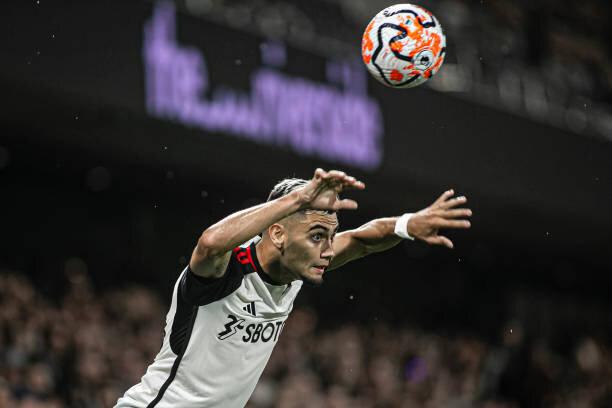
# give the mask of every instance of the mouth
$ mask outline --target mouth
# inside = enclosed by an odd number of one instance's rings
[[[322,274],[324,273],[327,268],[327,265],[316,265],[318,266],[313,266],[313,268],[317,273]]]

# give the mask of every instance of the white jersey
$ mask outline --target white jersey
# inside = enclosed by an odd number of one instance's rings
[[[131,388],[118,401],[115,407],[158,407],[206,407],[241,408],[245,406],[262,373],[283,328],[286,319],[292,309],[294,300],[302,285],[302,281],[295,281],[287,285],[272,285],[258,263],[254,243],[234,249],[225,274],[222,278],[203,278],[197,276],[187,268],[183,271],[174,287],[171,306],[166,320],[165,335],[161,350],[139,383]]]

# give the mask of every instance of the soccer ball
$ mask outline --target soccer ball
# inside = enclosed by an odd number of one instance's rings
[[[422,7],[410,4],[398,4],[386,8],[377,14],[369,23],[363,35],[362,42],[362,58],[369,72],[380,82],[390,87],[399,88],[410,88],[424,83],[438,71],[443,62],[446,51],[446,38],[439,22],[431,13]]]

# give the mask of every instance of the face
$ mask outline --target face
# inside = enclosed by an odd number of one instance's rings
[[[338,221],[336,213],[330,214],[320,211],[309,211],[304,213],[294,214],[286,225],[287,234],[281,262],[283,268],[296,278],[318,285],[323,282],[323,276],[334,255],[332,244],[338,228]]]

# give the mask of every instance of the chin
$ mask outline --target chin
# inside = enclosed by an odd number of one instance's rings
[[[322,275],[318,276],[307,275],[305,274],[300,276],[303,282],[309,285],[314,286],[320,286],[323,284],[324,280]]]

